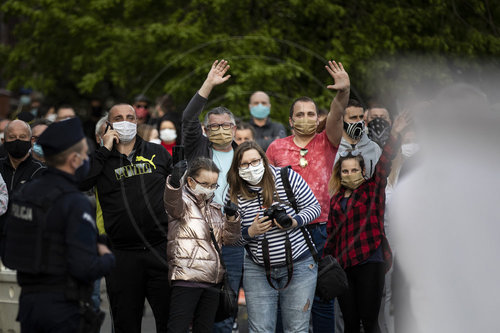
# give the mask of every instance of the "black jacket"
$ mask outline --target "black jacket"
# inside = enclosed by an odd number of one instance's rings
[[[256,125],[253,118],[248,123],[254,128],[255,132],[255,140],[261,147],[265,152],[272,142],[278,138],[283,138],[287,136],[286,130],[282,124],[277,122],[272,121],[270,118],[267,118],[265,125],[261,127]]]
[[[12,165],[8,156],[0,158],[0,172],[7,186],[8,191],[10,197],[14,191],[18,189],[18,187],[31,179],[36,177],[40,175],[45,168],[45,166],[40,162],[34,159],[29,155],[25,160],[20,163],[17,169],[14,169]]]
[[[114,148],[110,151],[104,147],[100,147],[91,158],[91,169],[88,178],[80,184],[80,189],[87,190],[96,185],[98,198],[103,214],[104,228],[113,248],[122,249],[144,249],[166,241],[168,219],[163,204],[163,196],[167,174],[171,174],[172,164],[172,159],[169,153],[160,145],[146,142],[137,135],[130,162],[127,156],[120,153]]]
[[[212,144],[203,133],[199,117],[207,101],[208,100],[197,93],[192,98],[183,113],[182,118],[182,141],[185,148],[185,155],[188,162],[190,162],[200,156],[212,159],[213,154],[212,149]],[[237,145],[233,140],[232,145],[233,149],[237,149]]]
[[[98,256],[96,243],[97,239],[97,232],[95,224],[95,210],[92,209],[89,201],[83,194],[78,191],[76,180],[73,176],[57,169],[49,168],[42,176],[26,183],[13,197],[13,203],[17,202],[16,197],[21,196],[21,201],[47,196],[53,188],[58,187],[62,192],[54,201],[48,213],[46,221],[46,229],[51,235],[50,241],[54,242],[53,247],[57,244],[62,244],[64,248],[62,251],[46,251],[52,255],[49,259],[50,264],[63,267],[61,274],[29,274],[18,271],[18,281],[21,287],[34,286],[66,286],[68,274],[81,283],[90,286],[95,280],[108,274],[114,265],[115,258],[111,253],[103,256]],[[36,244],[29,244],[30,248]]]

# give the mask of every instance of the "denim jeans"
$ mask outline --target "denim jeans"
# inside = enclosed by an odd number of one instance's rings
[[[243,265],[244,247],[240,246],[222,246],[222,255],[227,271],[229,282],[231,286],[238,296],[238,293],[243,273]],[[231,333],[232,331],[233,325],[235,318],[229,318],[223,321],[215,323],[213,331],[215,333]]]
[[[311,312],[313,333],[334,333],[335,331],[334,301],[326,302],[322,301],[319,297],[315,296]],[[316,223],[308,226],[307,229],[311,236],[318,253],[318,257],[321,258],[322,256],[327,237],[326,227],[326,223]],[[281,322],[281,312],[279,309],[278,312],[277,333],[283,333],[284,331]]]
[[[311,309],[315,291],[317,276],[317,266],[312,256],[293,263],[294,265],[293,277],[290,283],[286,289],[279,291],[272,288],[269,284],[266,278],[265,268],[252,262],[246,255],[244,261],[244,271],[243,284],[245,291],[247,305],[249,332],[270,333],[274,333],[276,324],[277,315],[278,301],[280,302],[284,332],[308,332]],[[283,288],[287,281],[287,267],[278,267],[276,268],[271,268],[271,279],[275,287]]]
[[[321,298],[315,296],[312,311],[312,315],[313,333],[335,333],[335,328],[334,301],[326,302],[319,299]],[[325,223],[308,225],[308,230],[316,247],[320,259],[322,256],[327,237],[326,225]]]

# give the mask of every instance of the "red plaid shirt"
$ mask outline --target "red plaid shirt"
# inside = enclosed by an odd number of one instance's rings
[[[327,227],[328,236],[333,235],[325,249],[325,254],[331,254],[335,256],[342,267],[347,268],[357,265],[367,260],[382,243],[385,261],[389,269],[392,261],[392,254],[385,235],[384,226],[385,198],[385,189],[387,182],[387,177],[390,173],[392,160],[395,156],[399,145],[398,139],[391,136],[384,148],[383,152],[376,166],[373,176],[355,189],[348,200],[345,214],[341,206],[341,200],[344,196],[345,186],[341,190],[330,199],[330,210]]]

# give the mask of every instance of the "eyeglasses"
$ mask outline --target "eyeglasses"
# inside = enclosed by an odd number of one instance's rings
[[[204,182],[200,182],[195,179],[196,178],[190,177],[192,179],[198,184],[202,186],[203,187],[211,189],[218,189],[219,187],[220,186],[216,183],[212,184],[210,184]]]
[[[136,108],[141,108],[148,109],[149,106],[144,104],[137,104],[133,106]]]
[[[252,162],[247,163],[241,163],[240,165],[240,169],[248,169],[250,165],[253,166],[257,166],[261,164],[262,162],[262,158],[251,161]]]
[[[347,150],[339,153],[339,156],[343,158],[348,157],[355,157],[361,154],[361,151],[357,150]]]
[[[215,124],[208,124],[207,127],[208,128],[213,131],[217,131],[221,127],[226,130],[229,129],[231,129],[234,125],[233,123],[229,123],[217,124],[213,123]]]
[[[301,156],[299,161],[299,165],[303,168],[304,168],[308,165],[308,161],[305,158],[305,157],[308,152],[308,150],[304,148],[302,149],[300,149],[300,156]]]

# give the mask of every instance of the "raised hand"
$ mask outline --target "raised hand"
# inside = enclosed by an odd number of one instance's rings
[[[223,60],[220,61],[216,60],[215,61],[212,65],[211,69],[208,74],[207,77],[206,81],[213,86],[221,84],[228,80],[231,76],[232,75],[228,75],[224,76],[229,69],[230,67],[227,61]]]
[[[409,111],[404,111],[398,115],[395,120],[392,127],[391,132],[392,134],[396,136],[401,134],[411,122],[412,119]]]
[[[328,85],[327,88],[332,90],[345,91],[350,89],[350,81],[348,73],[344,69],[342,63],[339,62],[338,64],[334,61],[329,61],[327,66],[324,66],[334,80],[334,85]]]
[[[209,95],[214,86],[220,85],[228,80],[232,75],[228,75],[224,76],[230,67],[227,61],[223,60],[219,61],[215,60],[211,67],[206,79],[201,87],[198,92],[200,96],[205,97],[203,98],[208,98]]]

